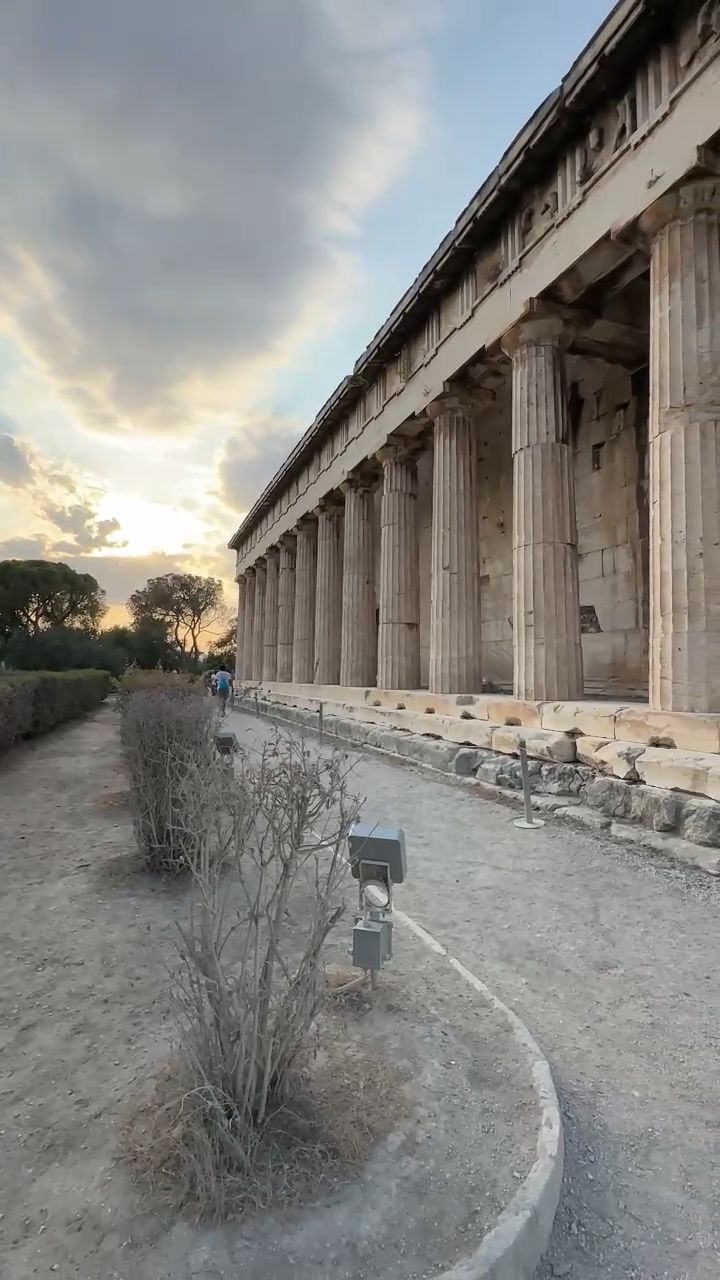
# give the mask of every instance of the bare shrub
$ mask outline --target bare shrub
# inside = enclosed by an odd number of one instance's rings
[[[348,762],[340,753],[322,757],[299,738],[278,734],[258,755],[240,754],[237,787],[226,786],[223,822],[216,826],[215,845],[206,844],[193,870],[196,890],[190,921],[181,931],[182,977],[179,994],[182,1033],[177,1061],[163,1079],[140,1128],[134,1125],[128,1145],[131,1166],[167,1204],[203,1217],[235,1216],[247,1209],[294,1198],[315,1185],[332,1163],[335,1140],[323,1118],[322,1091],[313,1091],[307,1069],[308,1037],[325,997],[322,946],[343,912],[342,889],[347,872],[345,846],[348,830],[359,812],[359,802],[348,793]]]
[[[144,688],[126,692],[121,699],[121,737],[130,783],[130,800],[137,843],[148,867],[176,872],[190,869],[201,858],[202,850],[210,845],[220,780],[219,769],[214,743],[214,713],[209,701],[184,692],[179,685],[171,690]]]

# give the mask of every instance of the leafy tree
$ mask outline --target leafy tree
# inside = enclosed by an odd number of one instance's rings
[[[47,628],[68,627],[95,634],[105,610],[104,593],[92,575],[78,573],[66,564],[37,560],[0,560],[0,638],[8,640],[18,629],[32,635]]]
[[[149,620],[166,624],[172,638],[184,657],[192,666],[197,667],[200,650],[200,637],[205,630],[224,618],[223,591],[220,580],[186,573],[171,573],[148,580],[144,588],[133,593],[128,602],[128,608],[136,628]]]
[[[154,669],[160,667],[164,670],[176,670],[180,660],[180,653],[169,641],[167,624],[153,619],[145,619],[139,625],[131,627],[116,626],[109,628],[101,633],[101,639],[110,646],[125,652],[128,664],[133,662],[141,669]]]
[[[32,634],[20,629],[16,630],[4,647],[3,659],[11,669],[30,671],[65,671],[75,669],[91,669],[107,671],[116,676],[121,675],[129,663],[125,651],[87,632],[76,629],[59,627],[36,631]]]
[[[236,656],[236,634],[237,620],[235,619],[227,629],[216,638],[210,647],[205,662],[206,669],[214,671],[223,666],[230,671],[234,671]]]

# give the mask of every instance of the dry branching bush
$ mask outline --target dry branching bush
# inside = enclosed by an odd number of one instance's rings
[[[348,1125],[353,1100],[345,1095],[339,1108],[325,1071],[323,1084],[312,1069],[312,1030],[325,996],[322,947],[343,911],[342,890],[347,871],[345,849],[348,830],[360,811],[358,801],[349,794],[347,760],[340,753],[323,757],[300,739],[278,734],[258,755],[240,754],[236,780],[226,777],[222,815],[193,869],[196,890],[190,921],[181,931],[182,976],[179,995],[182,1028],[178,1057],[159,1082],[154,1097],[128,1131],[126,1150],[130,1165],[157,1203],[202,1218],[235,1217],[250,1209],[299,1199],[313,1193],[334,1168],[352,1166],[366,1154],[369,1111]],[[344,1045],[338,1059],[350,1075],[361,1070]]]
[[[191,870],[209,844],[220,782],[220,772],[214,742],[214,713],[209,701],[186,692],[178,685],[171,689],[146,687],[125,691],[121,699],[121,728],[122,744],[130,782],[130,799],[137,842],[148,869],[176,872]]]

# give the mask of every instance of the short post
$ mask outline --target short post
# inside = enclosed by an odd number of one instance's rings
[[[255,708],[256,718],[260,718],[259,701],[259,696],[257,690],[256,690],[254,695],[255,699]]]
[[[318,709],[318,725],[319,737],[321,744],[323,740],[323,702],[319,700]]]
[[[540,819],[534,817],[532,807],[530,781],[526,747],[523,740],[518,745],[525,813],[524,818],[514,820],[514,825],[522,829],[535,829],[543,826],[544,822]]]

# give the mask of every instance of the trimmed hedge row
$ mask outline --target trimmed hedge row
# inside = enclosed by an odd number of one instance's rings
[[[10,749],[21,739],[43,733],[60,724],[80,716],[98,706],[110,690],[110,677],[107,672],[92,670],[75,670],[64,672],[21,672],[0,674],[0,752]]]

